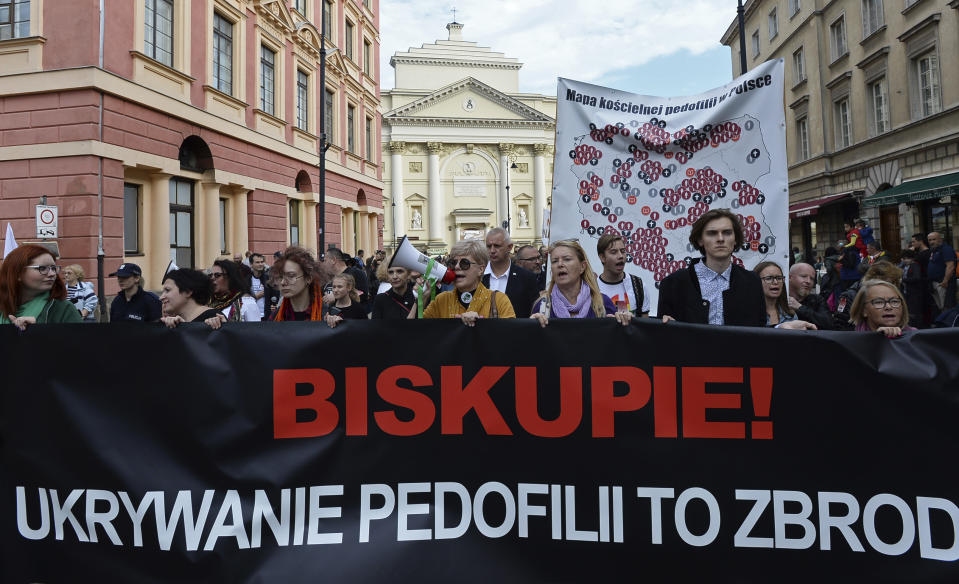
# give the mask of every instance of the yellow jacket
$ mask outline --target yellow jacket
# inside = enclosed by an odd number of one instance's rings
[[[473,310],[483,317],[489,317],[491,304],[492,292],[479,282],[469,306],[465,307],[458,301],[459,292],[454,290],[440,293],[436,298],[424,311],[423,318],[451,318]],[[505,293],[496,293],[496,304],[499,318],[515,318],[515,313],[509,299]]]

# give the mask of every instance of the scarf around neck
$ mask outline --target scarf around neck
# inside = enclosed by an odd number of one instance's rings
[[[575,304],[571,304],[562,293],[557,286],[553,286],[551,294],[551,309],[555,316],[561,318],[585,318],[589,310],[591,296],[589,287],[586,283],[581,281],[581,287],[576,299]],[[576,312],[576,316],[571,316],[571,312]]]

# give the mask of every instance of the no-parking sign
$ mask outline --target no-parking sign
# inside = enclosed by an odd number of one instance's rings
[[[47,239],[57,238],[58,230],[58,206],[36,205],[36,238]]]

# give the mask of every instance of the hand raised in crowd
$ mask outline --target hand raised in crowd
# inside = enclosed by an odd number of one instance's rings
[[[429,286],[426,281],[423,277],[417,277],[415,280],[415,286],[418,291],[418,293],[422,298],[424,303],[428,302],[431,296],[432,290],[432,286]]]
[[[790,295],[787,295],[787,301],[789,308],[795,312],[799,310],[803,306],[800,302]]]
[[[466,326],[473,327],[478,319],[482,318],[477,312],[473,311],[469,311],[458,316]]]
[[[775,328],[785,329],[798,330],[818,330],[815,324],[806,321],[800,320],[795,320],[791,321],[783,322]]]
[[[896,338],[901,337],[903,333],[901,327],[890,326],[892,327],[880,327],[876,329],[876,332],[883,334],[888,338]]]
[[[12,324],[22,332],[26,330],[27,325],[34,324],[36,323],[36,318],[29,316],[17,317],[13,315],[8,315],[7,317],[11,324]]]

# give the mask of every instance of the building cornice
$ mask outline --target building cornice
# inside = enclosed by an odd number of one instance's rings
[[[417,57],[397,57],[395,56],[391,58],[390,65],[396,67],[397,64],[406,64],[451,67],[481,68],[510,70],[520,70],[523,64],[515,63],[507,63],[477,60]]]
[[[383,122],[393,126],[413,126],[436,127],[484,127],[507,128],[535,128],[550,129],[555,127],[555,123],[549,122],[530,120],[486,119],[471,119],[440,117],[389,117],[383,116]]]

